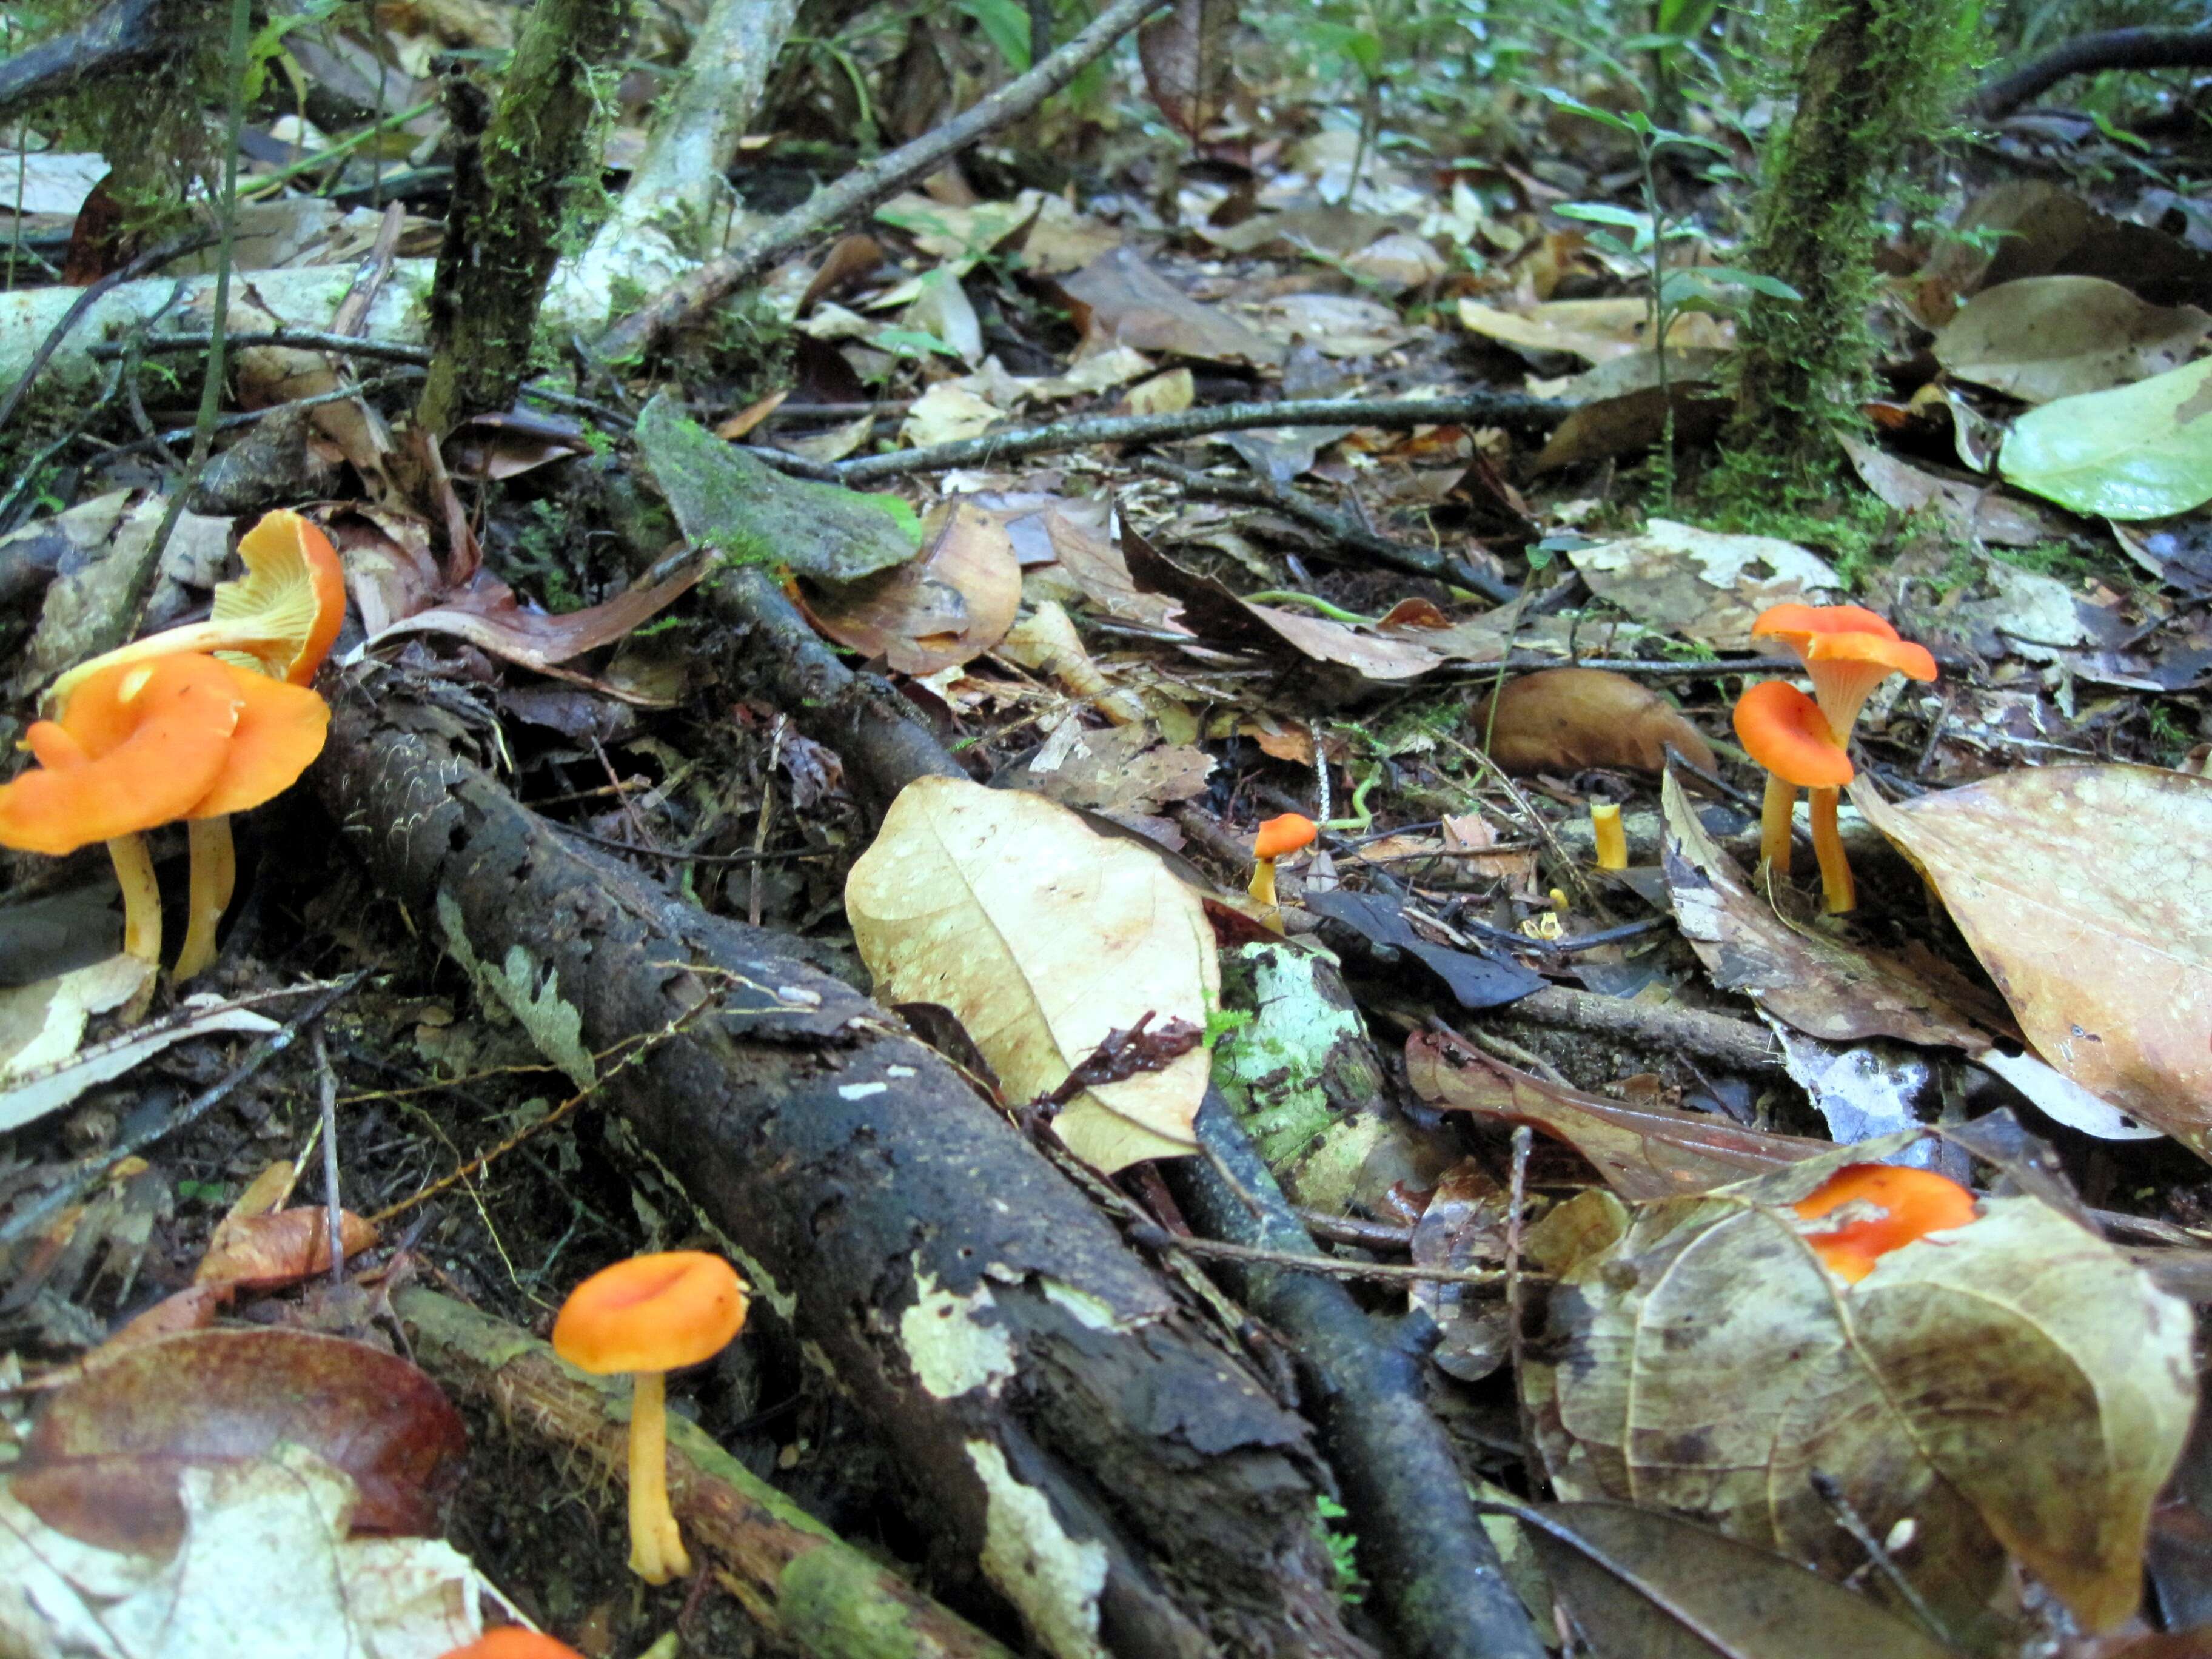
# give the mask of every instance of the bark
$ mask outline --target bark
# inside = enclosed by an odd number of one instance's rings
[[[27,47],[0,62],[0,117],[10,117],[40,100],[73,92],[94,79],[148,66],[177,56],[184,47],[177,32],[197,26],[202,19],[191,0],[116,0],[70,29]]]
[[[347,838],[485,991],[507,1005],[542,1049],[621,1114],[639,1152],[674,1172],[765,1297],[787,1315],[884,1437],[950,1549],[1014,1603],[1040,1646],[1056,1656],[1206,1656],[1230,1648],[1290,1655],[1361,1655],[1338,1618],[1312,1522],[1319,1472],[1304,1427],[1124,1247],[1111,1226],[938,1056],[785,938],[708,915],[557,834],[459,751],[465,738],[452,718],[404,698],[392,675],[343,685],[316,781]],[[611,1048],[644,1042],[644,1051],[603,1066]]]

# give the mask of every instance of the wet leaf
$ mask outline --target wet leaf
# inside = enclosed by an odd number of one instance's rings
[[[1590,768],[1613,768],[1658,772],[1665,769],[1669,745],[1696,766],[1711,772],[1716,767],[1711,750],[1698,730],[1658,692],[1621,674],[1596,669],[1560,668],[1516,677],[1470,712],[1469,731],[1504,770],[1512,773],[1550,772],[1564,775]]]
[[[996,646],[1014,622],[1021,599],[1021,573],[1007,530],[999,516],[969,501],[955,500],[939,507],[925,523],[923,551],[907,564],[849,583],[823,586],[807,599],[807,614],[823,634],[870,658],[881,657],[894,672],[922,676],[968,661]]]
[[[1848,1289],[1820,1264],[1790,1208],[1844,1164],[1895,1155],[1912,1137],[1892,1136],[1705,1194],[1633,1206],[1592,1191],[1548,1215],[1528,1237],[1532,1265],[1557,1273],[1546,1337],[1532,1347],[1522,1384],[1544,1456],[1564,1498],[1625,1498],[1662,1506],[1841,1578],[1863,1569],[1864,1555],[1811,1484],[1815,1470],[1830,1478],[1879,1539],[1909,1516],[1915,1524],[1899,1567],[1962,1644],[1987,1642],[1990,1599],[2012,1551],[2092,1629],[2111,1628],[2136,1609],[2148,1509],[2182,1445],[2196,1396],[2190,1311],[2103,1240],[2031,1197],[1984,1198],[1975,1221],[1892,1249]]]
[[[437,1487],[467,1447],[460,1418],[432,1381],[410,1363],[366,1344],[292,1330],[203,1330],[94,1354],[78,1376],[48,1395],[10,1480],[14,1494],[54,1528],[103,1547],[165,1554],[175,1547],[185,1519],[177,1495],[180,1474],[262,1459],[283,1442],[311,1449],[343,1469],[361,1490],[356,1527],[375,1532],[431,1532],[437,1527]]]
[[[1339,888],[1322,890],[1310,887],[1302,897],[1304,908],[1349,927],[1372,945],[1413,957],[1442,981],[1462,1008],[1478,1009],[1507,1005],[1542,988],[1542,976],[1515,962],[1437,944],[1418,934],[1395,902],[1378,894],[1352,892]]]
[[[1597,1659],[1951,1659],[1952,1650],[1864,1597],[1828,1582],[1790,1559],[1650,1509],[1612,1503],[1588,1502],[1516,1508],[1515,1515]]]
[[[1097,835],[1068,809],[1024,791],[994,791],[960,780],[926,778],[909,786],[895,799],[877,839],[854,867],[845,894],[856,943],[884,1000],[933,1002],[953,1011],[1017,1101],[1048,1094],[1114,1030],[1132,1029],[1149,1012],[1156,1027],[1178,1018],[1202,1027],[1219,995],[1212,932],[1199,897],[1139,845]],[[1081,1158],[1108,1173],[1145,1158],[1188,1153],[1194,1145],[1190,1127],[1206,1084],[1208,1055],[1197,1049],[1167,1066],[1079,1095],[1055,1120],[1060,1136]]]
[[[1863,782],[1852,787],[1853,802],[1925,872],[2043,1060],[2104,1101],[2212,1158],[2212,884],[2203,879],[2204,849],[2212,846],[2212,780],[2152,768],[2106,765],[2029,768],[1899,805],[1881,801]]]
[[[2077,512],[2128,520],[2159,518],[2191,510],[2212,498],[2212,356],[2124,387],[2061,400],[2029,412],[2014,423],[2000,455],[2000,470],[2008,480]]]
[[[2180,366],[2212,327],[2212,318],[2191,305],[2169,308],[2149,305],[2116,283],[2083,275],[2029,277],[1983,290],[1938,333],[1933,347],[1938,361],[1955,376],[2038,404],[2129,385]]]
[[[1443,1109],[1468,1111],[1530,1124],[1577,1148],[1624,1200],[1642,1200],[1700,1192],[1833,1150],[1829,1143],[1747,1129],[1714,1115],[1638,1106],[1556,1087],[1485,1054],[1473,1045],[1430,1031],[1409,1036],[1406,1051],[1408,1085],[1419,1098]]]

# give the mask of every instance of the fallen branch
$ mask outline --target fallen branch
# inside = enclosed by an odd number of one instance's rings
[[[1366,1651],[1341,1626],[1312,1521],[1320,1472],[1304,1424],[1270,1396],[1224,1339],[1198,1322],[1014,1128],[982,1105],[957,1071],[824,968],[803,943],[707,915],[557,833],[465,756],[467,730],[373,668],[342,685],[316,783],[346,838],[489,996],[507,1006],[544,1052],[623,1115],[632,1144],[690,1195],[767,1302],[787,1313],[899,1460],[939,1535],[1021,1612],[1041,1646],[1060,1656],[1207,1656],[1231,1648],[1351,1658]],[[591,1055],[681,1023],[635,1065],[601,1076]]]
[[[672,1414],[668,1420],[669,1499],[688,1539],[707,1559],[708,1569],[769,1635],[821,1659],[873,1659],[889,1646],[918,1659],[1012,1659],[1007,1650],[836,1536],[775,1488],[757,1479],[690,1421]],[[448,1391],[489,1405],[510,1428],[554,1449],[579,1455],[604,1482],[624,1481],[628,1474],[627,1384],[622,1379],[591,1377],[562,1364],[545,1343],[447,1297],[413,1285],[395,1292],[392,1306],[410,1329],[416,1359]]]
[[[73,27],[0,61],[0,117],[10,116],[32,103],[71,92],[92,77],[107,76],[161,61],[179,51],[178,33],[191,25],[181,0],[117,0]]]
[[[1988,120],[2001,119],[2057,83],[2075,76],[2116,69],[2193,68],[2212,65],[2212,28],[2168,28],[2137,27],[2103,31],[2069,40],[2014,72],[1987,82],[1971,100],[1966,113]]]
[[[789,470],[854,487],[910,473],[975,465],[999,465],[1038,454],[1110,443],[1151,443],[1204,436],[1220,432],[1293,426],[1363,426],[1394,428],[1468,423],[1500,426],[1520,431],[1545,432],[1566,416],[1569,406],[1523,394],[1488,391],[1449,398],[1301,399],[1218,404],[1169,414],[1079,416],[1042,425],[913,449],[864,457],[822,467],[791,466],[798,458],[763,450],[762,459],[786,465]]]
[[[938,170],[963,149],[1030,113],[1167,0],[1115,0],[1084,29],[1041,63],[940,126],[854,170],[725,253],[699,267],[599,337],[596,350],[607,360],[625,360],[650,349],[675,331],[696,322],[713,306],[839,223]]]

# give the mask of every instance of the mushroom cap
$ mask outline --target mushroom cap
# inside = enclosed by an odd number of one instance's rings
[[[240,702],[236,722],[216,776],[189,810],[172,816],[201,819],[249,810],[289,788],[319,753],[326,738],[331,711],[321,697],[309,688],[284,683],[252,670],[194,654],[191,659],[216,662]],[[71,689],[56,723],[94,761],[112,752],[130,737],[132,709],[118,695],[134,675],[144,676],[150,664],[123,662],[112,665]]]
[[[1814,605],[1800,603],[1785,603],[1769,607],[1755,619],[1751,632],[1753,638],[1779,637],[1802,653],[1799,641],[1814,635],[1828,633],[1867,633],[1896,641],[1899,637],[1893,625],[1875,612],[1856,605]]]
[[[727,1261],[708,1252],[677,1251],[644,1255],[613,1265],[586,1279],[574,1289],[556,1316],[551,1340],[559,1357],[595,1375],[665,1370],[702,1362],[724,1348],[742,1328],[749,1304],[744,1283]]]
[[[1936,660],[1923,647],[1900,639],[1891,624],[1870,611],[1856,605],[1816,606],[1786,603],[1769,608],[1753,623],[1753,637],[1780,639],[1801,659],[1814,683],[1815,696],[1838,743],[1845,742],[1869,695],[1893,672],[1924,683],[1937,678]]]
[[[1975,1199],[1969,1190],[1947,1177],[1925,1169],[1863,1164],[1844,1165],[1793,1207],[1802,1220],[1819,1220],[1850,1205],[1856,1212],[1827,1230],[1808,1232],[1807,1240],[1829,1270],[1853,1284],[1867,1276],[1880,1256],[1934,1231],[1965,1226],[1976,1219]]]
[[[474,1642],[447,1651],[440,1659],[583,1659],[577,1650],[551,1637],[516,1625],[489,1631]]]
[[[35,722],[26,737],[40,765],[0,787],[0,845],[58,855],[188,816],[221,776],[244,705],[228,667],[210,658],[186,654],[144,663],[118,665],[82,689],[97,698],[101,746],[97,752],[65,722]]]
[[[1253,848],[1253,856],[1257,860],[1272,860],[1306,847],[1315,840],[1319,830],[1313,820],[1295,812],[1284,814],[1263,822],[1258,828]]]
[[[1785,681],[1765,681],[1747,688],[1735,707],[1732,719],[1739,739],[1750,758],[1792,785],[1839,787],[1850,781],[1856,771],[1847,752],[1836,739],[1818,702]]]
[[[116,665],[184,653],[216,654],[276,679],[303,685],[313,680],[343,623],[345,599],[342,565],[329,539],[319,528],[296,513],[278,509],[264,515],[240,541],[239,551],[246,570],[243,576],[216,586],[210,620],[159,632],[88,660],[59,677],[47,692],[49,705],[58,706],[86,679]]]

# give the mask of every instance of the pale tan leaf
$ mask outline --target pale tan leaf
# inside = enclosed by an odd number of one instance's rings
[[[2037,404],[2131,384],[2183,365],[2212,327],[2212,317],[2193,306],[2163,307],[2148,304],[2117,283],[2087,276],[2043,276],[2004,283],[1975,296],[1938,334],[1933,346],[1939,362],[1959,377]]]
[[[951,1008],[1016,1099],[1048,1094],[1114,1030],[1131,1029],[1149,1012],[1155,1029],[1175,1018],[1202,1026],[1220,994],[1212,933],[1199,896],[1141,846],[1095,834],[1071,811],[1028,792],[992,790],[963,780],[927,777],[908,787],[892,804],[876,841],[853,868],[845,896],[856,943],[885,1002],[930,1002]],[[1081,1094],[1055,1120],[1060,1133],[1079,1157],[1108,1173],[1146,1158],[1188,1153],[1194,1144],[1190,1127],[1207,1082],[1209,1054],[1200,1048],[1168,1065]]]
[[[808,615],[823,634],[870,657],[882,657],[895,672],[922,676],[968,661],[996,646],[1015,620],[1021,596],[1021,574],[1008,532],[998,516],[969,501],[957,500],[933,511],[924,528],[924,550],[911,562],[846,584],[822,586],[808,596]]]
[[[2100,765],[2027,769],[1897,805],[1881,801],[1863,781],[1851,787],[1853,803],[1925,872],[2045,1061],[2109,1103],[2212,1158],[2212,883],[2204,878],[2206,849],[2212,847],[2212,780],[2144,766]]]

